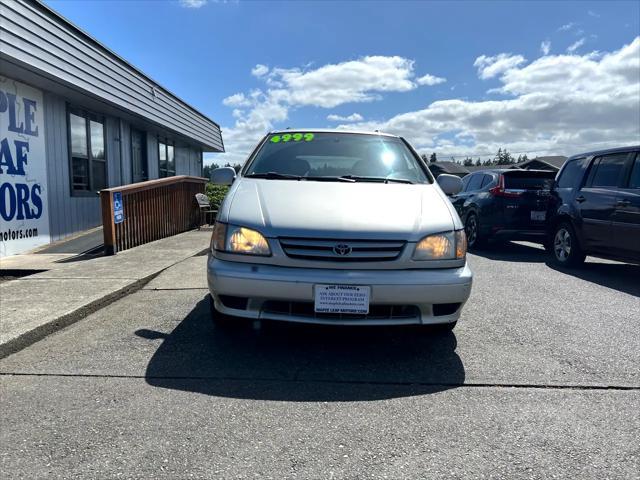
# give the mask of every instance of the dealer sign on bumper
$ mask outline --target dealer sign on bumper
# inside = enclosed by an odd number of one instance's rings
[[[315,312],[322,313],[369,314],[370,286],[339,285],[315,285]]]

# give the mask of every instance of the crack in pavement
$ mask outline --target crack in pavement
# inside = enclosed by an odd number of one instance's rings
[[[423,386],[446,387],[487,388],[543,389],[554,390],[599,390],[622,391],[640,391],[640,386],[625,385],[569,384],[557,385],[551,384],[519,383],[470,382],[460,383],[408,381],[404,382],[344,380],[316,379],[301,379],[297,378],[289,379],[263,377],[265,378],[224,376],[155,376],[133,375],[96,374],[35,373],[0,372],[0,377],[49,377],[72,378],[139,379],[174,380],[200,380],[223,381],[250,381],[265,382],[298,383],[334,384],[343,385],[399,386]]]

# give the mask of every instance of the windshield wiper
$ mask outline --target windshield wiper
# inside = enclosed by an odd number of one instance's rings
[[[270,171],[265,173],[256,173],[246,174],[245,177],[249,178],[272,179],[295,180],[323,181],[330,182],[347,182],[351,183],[359,181],[367,182],[388,183],[397,183],[412,184],[411,180],[392,178],[364,176],[348,175],[338,176],[303,176],[274,172]]]
[[[268,172],[264,173],[251,173],[244,176],[250,178],[274,179],[297,180],[323,181],[332,182],[345,182],[352,183],[356,181],[355,179],[346,178],[344,177],[322,176],[301,176],[290,174],[286,174],[274,172]]]
[[[334,182],[342,182],[353,183],[357,180],[341,176],[343,177],[327,176],[305,176],[300,178],[303,180],[319,181]]]
[[[394,183],[413,184],[413,182],[409,180],[405,179],[394,178],[382,177],[362,176],[352,175],[344,175],[339,178],[349,179],[356,181],[372,182],[385,183]]]
[[[297,180],[299,180],[303,177],[297,176],[299,175],[284,174],[270,171],[265,173],[255,173],[247,174],[244,176],[250,178],[273,179]]]

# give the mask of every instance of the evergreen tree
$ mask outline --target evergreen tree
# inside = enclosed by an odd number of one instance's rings
[[[430,157],[430,162],[433,163],[437,162],[437,157],[435,152],[433,152]]]
[[[224,166],[225,167],[233,167],[237,174],[241,169],[242,167],[242,165],[238,164],[235,164],[233,165],[227,162]]]
[[[473,166],[474,163],[472,159],[468,157],[464,159],[463,164],[465,166]]]
[[[502,150],[500,147],[494,159],[495,164],[500,165],[502,164],[502,159],[503,155]]]
[[[494,158],[494,163],[498,165],[505,165],[514,164],[516,161],[512,155],[505,149],[499,148],[498,152]]]
[[[478,157],[475,163],[476,166],[481,166],[482,164],[482,163],[479,157]]]
[[[504,148],[503,155],[503,161],[505,165],[514,164],[515,162],[515,160],[513,156],[505,149]]]

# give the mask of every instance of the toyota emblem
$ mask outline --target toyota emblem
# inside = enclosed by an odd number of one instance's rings
[[[349,245],[341,243],[340,244],[336,244],[333,248],[334,253],[337,255],[341,256],[345,256],[351,253],[352,249]]]

